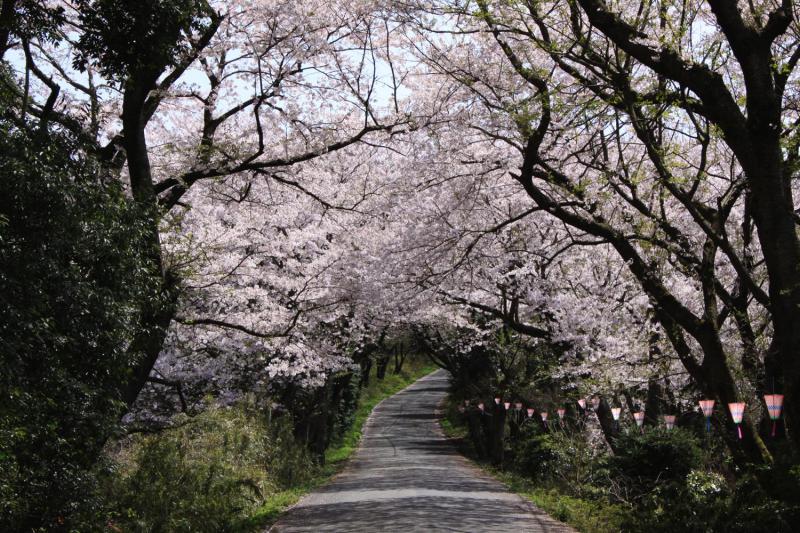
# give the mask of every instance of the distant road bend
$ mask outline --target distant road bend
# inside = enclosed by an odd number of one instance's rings
[[[448,391],[447,373],[440,370],[418,381],[403,391],[384,401],[376,408],[367,423],[361,446],[346,469],[330,483],[304,497],[269,530],[274,533],[317,532],[499,532],[575,533],[573,529],[549,517],[526,500],[508,491],[501,483],[481,472],[460,455],[443,436],[437,422],[435,410]]]

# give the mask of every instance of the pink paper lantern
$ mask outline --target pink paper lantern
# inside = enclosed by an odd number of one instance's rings
[[[565,416],[566,410],[565,408],[559,408],[558,407],[557,412],[559,419],[563,421],[563,420]]]
[[[710,399],[705,400],[699,400],[699,404],[702,412],[706,420],[706,429],[709,433],[711,429],[711,418],[713,414],[713,408],[716,400]]]
[[[633,415],[634,419],[637,426],[641,428],[643,425],[645,415],[644,411],[634,412]]]
[[[666,429],[669,430],[673,429],[673,428],[675,424],[676,416],[674,415],[664,415],[663,418],[665,425]]]
[[[464,400],[464,406],[468,406],[469,404],[469,400]]]
[[[501,398],[499,397],[495,397],[494,400],[495,404],[498,405],[500,404],[501,400]]]
[[[540,415],[542,419],[543,422],[546,423],[548,418],[548,412],[541,412]]]
[[[772,436],[775,437],[775,431],[778,421],[781,416],[781,412],[783,409],[783,394],[764,394],[764,400],[767,404],[767,410],[769,413],[769,417],[772,422]]]
[[[528,408],[527,411],[527,416],[528,418],[532,417],[533,413],[534,413],[534,409],[532,408]]]
[[[612,407],[611,410],[612,417],[614,421],[618,421],[620,416],[621,410],[621,408],[617,407]]]
[[[775,420],[779,419],[781,414],[784,396],[780,394],[773,394],[771,395],[765,395],[764,398],[767,405],[768,410],[770,419]]]
[[[478,405],[478,409],[482,412],[484,412],[485,408],[485,407],[484,403],[479,403]]]
[[[504,407],[506,411],[510,409],[511,403],[509,402],[505,402],[504,405]]]
[[[773,394],[769,395],[764,395],[764,397],[767,407],[770,419],[772,420],[772,430],[771,435],[773,438],[776,434],[776,424],[778,419],[780,418],[783,404],[784,396],[780,394]]]
[[[729,410],[734,423],[736,426],[739,439],[743,439],[740,425],[743,419],[743,414],[746,406],[746,402],[733,402],[728,404]]]
[[[699,403],[702,412],[705,417],[711,417],[713,413],[713,408],[716,401],[712,399],[707,400],[700,400]]]
[[[585,410],[586,408],[586,400],[582,398],[580,399],[578,399],[577,402],[579,406],[582,410]]]
[[[523,406],[524,405],[520,402],[517,402],[515,405],[515,409],[517,410],[521,410]]]

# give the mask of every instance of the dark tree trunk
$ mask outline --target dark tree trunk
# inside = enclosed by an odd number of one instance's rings
[[[499,466],[502,465],[504,458],[504,450],[506,411],[502,403],[499,405],[495,405],[492,411],[492,415],[489,420],[488,444],[489,458],[493,465]]]
[[[382,354],[378,359],[376,370],[376,378],[379,380],[384,380],[391,358],[390,354]]]
[[[132,406],[144,386],[161,351],[167,330],[175,313],[177,281],[164,271],[158,225],[159,215],[156,195],[153,184],[145,134],[144,104],[149,93],[154,87],[161,69],[132,74],[125,84],[122,109],[123,141],[128,165],[131,190],[134,200],[147,218],[149,238],[142,252],[150,269],[162,279],[161,298],[148,303],[141,313],[140,322],[141,333],[134,339],[129,349],[134,364],[131,369],[131,376],[123,388],[122,395],[128,407]]]
[[[370,375],[373,363],[372,358],[368,356],[361,361],[360,367],[361,371],[360,382],[360,386],[363,387],[369,386],[370,379]]]
[[[404,346],[400,344],[395,352],[394,357],[394,373],[398,374],[402,371],[404,363],[407,353]]]

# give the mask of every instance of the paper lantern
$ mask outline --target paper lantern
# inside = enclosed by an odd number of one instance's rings
[[[528,408],[527,411],[527,416],[528,418],[532,417],[533,413],[534,413],[534,409],[532,408]]]
[[[479,403],[478,405],[478,409],[483,413],[485,409],[485,407],[484,403]]]
[[[706,400],[699,400],[699,404],[702,412],[706,419],[706,429],[709,433],[711,429],[711,417],[713,413],[713,408],[716,400],[710,399]]]
[[[469,400],[464,400],[464,406],[468,406],[469,404]]]
[[[611,410],[612,417],[614,421],[618,421],[620,416],[621,410],[621,408],[617,407],[612,407]]]
[[[464,413],[465,411],[465,407],[463,406],[459,406],[458,409],[460,413]]]
[[[498,405],[500,404],[501,400],[501,398],[499,397],[495,397],[494,400],[495,404]]]
[[[542,419],[542,421],[546,424],[548,417],[548,412],[541,412],[540,415]]]
[[[561,421],[563,421],[564,417],[565,417],[566,409],[564,408],[558,408],[557,411],[558,416]]]
[[[524,405],[520,402],[517,402],[515,405],[515,409],[517,410],[521,410],[523,406]]]
[[[506,411],[509,410],[511,403],[509,402],[505,402],[504,405],[504,407]]]
[[[673,429],[673,428],[675,424],[676,416],[674,415],[663,415],[663,419],[665,424],[666,429],[669,430]]]
[[[636,425],[640,428],[644,427],[643,426],[644,419],[645,415],[644,411],[634,412],[633,415]]]
[[[728,404],[731,416],[736,427],[739,439],[743,439],[740,425],[743,419],[743,415],[746,405],[744,402],[733,402]]]
[[[591,400],[593,408],[593,409],[597,410],[599,407],[601,401],[599,397],[598,396],[594,396]]]
[[[582,410],[585,410],[586,408],[586,400],[582,398],[582,399],[577,400],[577,402],[579,406]]]
[[[770,419],[772,420],[772,429],[771,436],[775,438],[776,432],[776,424],[781,415],[784,396],[780,394],[773,394],[769,395],[764,395],[764,397],[767,407]]]

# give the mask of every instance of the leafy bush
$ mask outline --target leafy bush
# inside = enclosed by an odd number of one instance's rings
[[[0,118],[0,290],[0,512],[0,531],[48,529],[64,522],[75,512],[89,512],[94,505],[92,470],[103,445],[117,423],[124,407],[120,395],[130,377],[129,370],[137,355],[129,351],[133,337],[141,332],[138,309],[146,302],[158,301],[159,273],[150,270],[139,252],[148,234],[144,216],[127,201],[119,182],[106,182],[97,166],[67,134],[42,130],[31,134]]]
[[[270,428],[257,411],[243,407],[224,409],[212,409],[179,427],[156,435],[135,437],[117,453],[118,465],[106,478],[106,490],[111,499],[111,521],[122,531],[171,532],[209,532],[230,531],[275,493],[286,487],[307,481],[315,472],[314,462],[305,448],[292,438],[291,423],[286,419],[279,419]]]
[[[537,480],[544,480],[552,478],[558,475],[558,470],[563,467],[562,461],[565,457],[566,453],[559,445],[558,441],[552,434],[533,431],[526,429],[521,438],[513,447],[509,455],[512,468]]]
[[[610,460],[609,465],[615,473],[639,484],[642,490],[649,490],[657,483],[682,482],[691,471],[700,467],[703,456],[698,438],[693,434],[678,427],[671,431],[656,430],[642,433],[635,431],[622,433],[615,442],[615,454]]]
[[[519,440],[512,443],[510,468],[539,481],[569,486],[573,494],[583,496],[592,495],[598,492],[597,484],[600,479],[607,477],[606,463],[603,454],[593,449],[582,434],[559,430],[547,433],[540,432],[526,428],[522,433]]]

